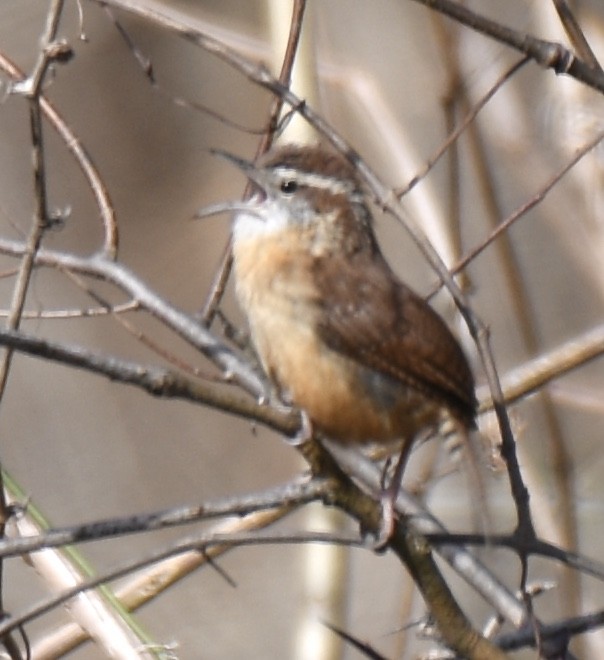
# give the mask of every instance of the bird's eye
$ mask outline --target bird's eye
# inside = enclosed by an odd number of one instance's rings
[[[298,183],[294,180],[285,180],[281,182],[280,189],[284,194],[291,194],[295,193],[298,188]]]

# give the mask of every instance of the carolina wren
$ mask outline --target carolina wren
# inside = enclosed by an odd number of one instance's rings
[[[436,424],[446,410],[465,428],[473,426],[476,408],[473,377],[461,348],[439,315],[394,274],[380,251],[372,226],[373,220],[355,169],[343,158],[316,146],[284,146],[270,152],[255,164],[218,152],[240,168],[260,191],[252,199],[237,206],[233,229],[233,249],[236,292],[249,321],[252,340],[266,372],[285,398],[306,412],[314,428],[332,439],[343,442],[388,444],[398,439],[408,448],[419,432]]]

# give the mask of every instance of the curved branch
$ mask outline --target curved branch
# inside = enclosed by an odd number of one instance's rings
[[[153,291],[129,269],[121,264],[107,259],[100,255],[89,257],[83,257],[57,251],[42,249],[36,253],[34,262],[36,266],[44,266],[65,269],[111,283],[123,291],[143,308],[173,330],[186,341],[199,350],[222,369],[227,380],[234,380],[256,397],[266,400],[267,394],[263,381],[250,366],[210,332],[185,313],[175,308]],[[26,248],[25,243],[0,238],[0,253],[15,256],[21,256]]]
[[[67,148],[71,152],[89,184],[97,203],[104,228],[104,237],[103,254],[110,259],[116,259],[119,239],[116,220],[112,202],[103,181],[90,156],[79,140],[67,125],[54,106],[45,96],[40,95],[40,107],[44,116],[48,119],[51,125],[57,132]],[[24,73],[7,57],[0,52],[0,69],[14,81],[18,81],[24,79]]]

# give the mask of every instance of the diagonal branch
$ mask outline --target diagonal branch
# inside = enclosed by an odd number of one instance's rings
[[[205,404],[250,420],[258,421],[282,433],[294,435],[301,424],[298,412],[282,410],[258,403],[251,399],[187,377],[176,371],[155,366],[138,363],[113,357],[81,347],[56,343],[41,339],[16,331],[0,331],[0,345],[48,360],[87,370],[92,372],[123,383],[135,385],[158,397],[183,399]]]
[[[591,63],[587,63],[575,57],[570,51],[560,44],[537,38],[531,35],[502,25],[498,22],[492,20],[469,9],[465,5],[449,0],[413,0],[449,17],[457,22],[516,50],[526,55],[545,68],[550,68],[557,74],[566,74],[601,92],[604,92],[604,74],[601,69],[592,67]]]
[[[130,270],[124,265],[107,259],[100,255],[89,257],[82,257],[69,253],[40,249],[35,256],[34,263],[38,266],[44,266],[68,270],[111,283],[124,292],[142,308],[176,332],[180,337],[199,350],[222,369],[227,380],[236,382],[259,399],[266,399],[266,389],[262,380],[250,366],[210,332],[185,313],[177,309],[152,290]],[[20,257],[26,249],[25,243],[0,238],[0,253]]]

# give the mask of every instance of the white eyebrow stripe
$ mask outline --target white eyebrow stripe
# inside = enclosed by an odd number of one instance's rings
[[[315,173],[301,171],[295,168],[281,167],[276,167],[273,172],[282,179],[290,178],[302,185],[329,190],[335,193],[348,193],[354,189],[354,184],[350,181],[342,180],[335,177],[331,177]]]

